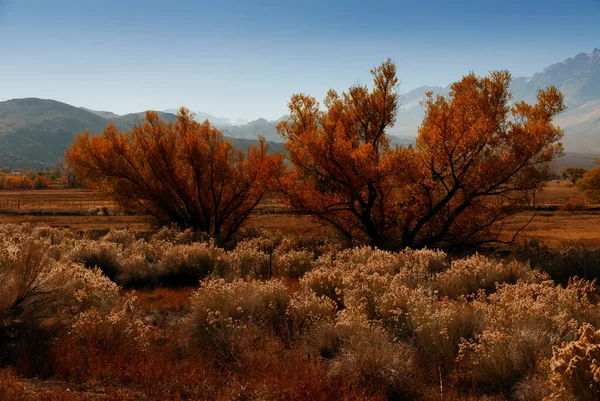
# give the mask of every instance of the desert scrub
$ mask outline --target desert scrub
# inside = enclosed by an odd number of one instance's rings
[[[89,376],[110,381],[110,378],[121,373],[135,377],[135,364],[148,357],[149,338],[150,328],[139,317],[137,298],[128,295],[120,298],[114,307],[109,310],[93,307],[78,314],[68,330],[60,335],[53,346],[52,350],[53,372],[68,380],[85,381]],[[123,371],[115,369],[115,365],[126,366],[130,368]]]
[[[26,364],[28,369],[40,363],[45,364],[45,354],[55,333],[70,327],[77,315],[91,308],[106,311],[117,305],[118,287],[96,269],[91,270],[73,262],[59,262],[47,257],[45,246],[31,241],[18,245],[4,243],[0,244],[0,347],[1,363]]]
[[[166,287],[177,288],[192,286],[197,286],[198,282],[210,274],[214,273],[218,275],[224,273],[229,267],[229,262],[224,251],[213,244],[203,243],[196,243],[189,245],[177,245],[170,248],[165,252],[157,267],[158,271],[158,276],[157,281]]]
[[[102,241],[114,243],[122,245],[123,248],[128,248],[132,246],[137,240],[134,232],[124,229],[111,229],[108,233],[101,238]]]
[[[154,234],[151,237],[150,241],[169,242],[174,244],[187,245],[197,242],[209,242],[211,238],[208,234],[190,229],[181,230],[174,226],[168,227],[164,226]]]
[[[154,241],[148,242],[138,241],[128,255],[123,259],[121,271],[117,278],[118,282],[127,288],[145,288],[149,289],[157,287],[177,288],[198,287],[199,281],[211,274],[224,275],[229,269],[230,263],[225,251],[211,243],[193,243],[189,245],[175,245],[171,243]]]
[[[596,330],[592,325],[586,324],[579,328],[578,339],[554,347],[551,362],[551,373],[549,378],[552,388],[551,400],[573,400],[590,401],[600,399],[600,330]]]
[[[287,288],[282,281],[275,279],[267,281],[245,281],[239,278],[229,283],[222,279],[215,279],[209,278],[202,282],[199,289],[192,294],[191,301],[191,314],[189,320],[192,342],[204,351],[214,352],[226,361],[236,360],[236,345],[241,336],[251,333],[248,329],[260,328],[267,331],[276,332],[280,331],[284,325],[286,317],[286,312],[290,299]]]
[[[313,325],[325,322],[334,322],[336,317],[336,304],[329,298],[325,296],[319,296],[309,289],[305,288],[295,291],[290,300],[286,313],[291,326],[294,332],[303,332],[311,328]]]
[[[111,281],[116,281],[117,276],[121,268],[120,261],[120,252],[123,250],[124,246],[120,244],[112,242],[108,242],[100,240],[81,240],[75,242],[73,246],[65,258],[74,262],[81,263],[89,268],[99,268]]]
[[[305,250],[289,250],[284,252],[278,248],[271,257],[272,271],[275,276],[286,277],[299,278],[312,269],[315,256],[313,253]]]
[[[395,253],[364,247],[359,247],[336,253],[326,253],[315,261],[313,269],[302,278],[301,282],[320,295],[328,296],[342,306],[344,305],[344,297],[347,289],[357,290],[360,286],[372,284],[376,281],[384,285],[398,279],[404,285],[411,288],[426,284],[433,274],[446,268],[448,263],[447,255],[441,251],[421,250],[405,250],[399,253]],[[385,291],[381,287],[379,291]]]
[[[597,324],[600,317],[597,301],[597,289],[594,283],[583,280],[572,280],[568,286],[564,288],[549,281],[538,283],[530,283],[520,282],[514,285],[503,284],[499,286],[497,292],[488,296],[482,294],[472,304],[483,315],[482,330],[474,339],[464,341],[460,347],[459,365],[463,367],[463,377],[475,387],[488,392],[509,392],[529,376],[542,373],[544,364],[552,355],[552,349],[566,341],[574,341],[580,327],[589,322]]]
[[[419,377],[418,368],[415,361],[416,355],[415,350],[407,344],[392,341],[384,330],[376,326],[356,331],[341,341],[339,352],[329,363],[328,377],[334,382],[346,383],[352,388],[364,391],[368,394],[383,394],[389,399],[413,399],[419,389],[418,381]]]
[[[228,257],[231,263],[232,271],[225,274],[227,279],[238,278],[251,278],[264,279],[272,276],[272,255],[263,249],[263,241],[259,239],[240,242],[233,251],[228,252]],[[270,240],[265,240],[266,243],[270,243]]]
[[[438,290],[440,295],[452,298],[457,298],[464,295],[475,294],[480,290],[484,290],[489,293],[495,291],[497,285],[503,283],[514,284],[519,280],[523,280],[527,282],[539,282],[549,279],[547,275],[531,269],[527,265],[514,261],[506,261],[491,259],[477,254],[467,258],[452,261],[448,269],[439,273],[435,277],[435,282],[434,287]]]

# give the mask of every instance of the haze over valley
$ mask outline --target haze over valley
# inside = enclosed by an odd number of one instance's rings
[[[119,130],[127,131],[143,119],[144,111],[121,115],[108,111],[97,111],[48,99],[26,98],[0,101],[0,165],[14,167],[39,167],[52,166],[63,157],[65,149],[77,134],[87,129],[92,133],[100,133],[109,122],[113,122]],[[558,164],[589,168],[595,166],[595,161],[600,155],[600,49],[596,48],[589,53],[579,53],[570,58],[551,65],[530,77],[515,77],[511,86],[514,101],[523,100],[534,103],[538,90],[553,85],[563,92],[568,109],[557,117],[556,123],[566,132],[562,142],[567,156],[559,160]],[[237,145],[243,148],[256,142],[258,136],[262,135],[270,144],[273,151],[283,151],[282,138],[277,134],[276,125],[287,115],[273,121],[262,118],[250,121],[234,117],[216,117],[198,110],[194,110],[197,119],[202,121],[206,119],[221,130],[226,137],[235,138]],[[450,85],[440,86],[425,86],[403,93],[395,126],[388,132],[392,137],[392,143],[407,145],[414,143],[418,127],[424,116],[424,108],[421,103],[426,97],[427,92],[448,96]],[[174,121],[177,108],[159,111],[159,116],[166,121]]]

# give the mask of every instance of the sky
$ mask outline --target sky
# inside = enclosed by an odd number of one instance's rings
[[[472,71],[480,75],[499,69],[508,69],[516,76],[529,76],[554,63],[600,46],[600,0],[443,1],[439,0],[402,1],[308,0],[253,1],[61,0],[0,0],[0,98],[36,97],[59,100],[73,105],[122,114],[150,109],[162,110],[181,106],[218,116],[251,120],[258,118],[276,119],[287,113],[287,104],[292,93],[307,93],[321,101],[329,88],[342,91],[353,85],[371,82],[370,69],[391,57],[397,65],[401,93],[425,85],[445,85]]]

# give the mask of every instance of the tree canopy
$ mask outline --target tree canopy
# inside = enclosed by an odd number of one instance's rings
[[[290,118],[278,126],[279,133],[285,140],[291,166],[288,174],[278,179],[278,185],[291,208],[300,213],[313,216],[334,226],[347,238],[368,240],[372,245],[383,247],[466,245],[498,240],[499,223],[512,214],[527,192],[541,187],[549,173],[549,163],[562,149],[559,141],[563,132],[552,124],[552,118],[565,108],[562,94],[553,86],[539,92],[536,104],[518,102],[512,106],[509,88],[511,77],[507,71],[492,72],[486,78],[470,74],[453,84],[448,97],[427,95],[425,118],[419,129],[415,147],[391,147],[387,133],[395,121],[399,98],[395,64],[389,59],[372,71],[374,86],[355,85],[341,95],[330,89],[324,101],[325,111],[311,95],[293,95],[289,104]]]
[[[155,112],[147,112],[143,122],[128,132],[121,132],[112,124],[108,125],[101,135],[80,134],[66,152],[66,161],[76,174],[92,187],[112,195],[125,208],[136,210],[154,217],[159,222],[204,231],[226,241],[240,227],[265,194],[273,177],[277,175],[282,165],[282,155],[269,155],[268,146],[261,137],[257,146],[249,147],[245,153],[238,149],[207,121],[199,124],[187,109],[183,108],[179,111],[176,122],[164,123]]]

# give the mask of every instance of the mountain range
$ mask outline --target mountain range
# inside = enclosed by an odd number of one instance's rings
[[[53,165],[57,161],[62,159],[65,149],[77,133],[87,129],[94,133],[99,132],[111,121],[121,130],[128,130],[143,118],[144,112],[121,115],[108,111],[99,111],[73,106],[53,100],[28,98],[24,99],[0,100],[0,166],[40,168]],[[565,132],[563,143],[567,155],[560,164],[591,168],[600,154],[600,49],[595,48],[591,53],[582,53],[550,66],[530,77],[515,77],[511,84],[513,99],[535,102],[537,91],[550,85],[556,86],[563,92],[568,109],[556,118],[556,122]],[[256,142],[258,134],[264,136],[274,150],[282,150],[281,139],[274,128],[280,120],[270,121],[262,118],[252,121],[213,116],[202,112],[194,112],[198,120],[207,119],[228,137],[235,138],[237,145],[243,147]],[[447,95],[451,88],[447,86],[424,86],[403,94],[395,126],[390,131],[393,143],[406,145],[414,142],[418,127],[424,116],[424,108],[421,103],[429,91],[435,94]],[[167,121],[175,120],[175,109],[159,111],[160,117]]]

